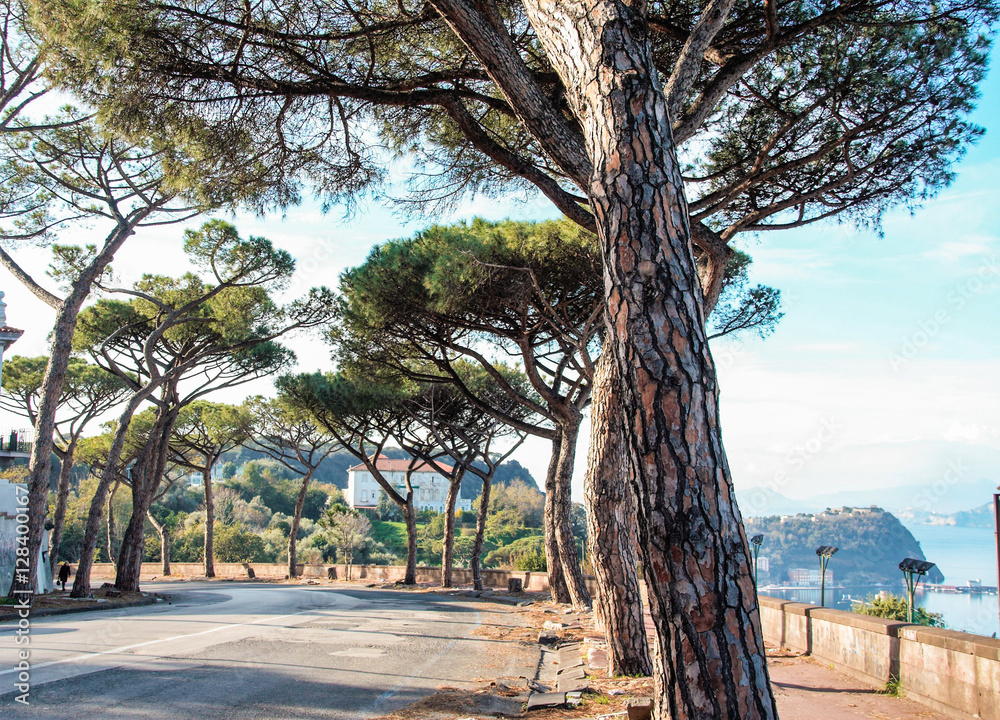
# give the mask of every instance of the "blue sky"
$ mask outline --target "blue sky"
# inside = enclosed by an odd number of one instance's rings
[[[768,340],[723,341],[714,346],[721,382],[724,437],[737,487],[748,499],[754,487],[768,487],[794,498],[879,488],[915,485],[932,489],[920,494],[945,508],[950,487],[983,479],[1000,483],[1000,340],[996,322],[1000,302],[1000,75],[995,60],[973,119],[988,131],[959,164],[954,184],[913,214],[892,211],[884,220],[884,237],[833,223],[742,239],[740,245],[754,257],[752,279],[782,289],[784,318]],[[286,217],[237,217],[242,233],[267,235],[298,258],[297,286],[334,285],[341,269],[361,263],[373,243],[413,233],[427,220],[404,221],[380,204],[364,208],[349,222],[308,204],[289,210]],[[178,228],[157,228],[130,240],[113,265],[123,281],[131,281],[156,259],[155,272],[176,273],[185,270]],[[0,286],[7,294],[9,324],[27,329],[11,353],[42,354],[53,314],[0,269]],[[556,215],[544,200],[522,202],[478,200],[464,205],[455,216],[536,219]],[[330,367],[325,347],[318,341],[300,338],[294,342],[303,371]],[[541,480],[547,463],[548,444],[531,440],[515,456]],[[24,251],[20,256],[40,277],[48,259],[41,251]],[[581,444],[574,495],[579,499],[586,442]],[[755,514],[754,502],[743,500],[745,514]],[[86,242],[85,233],[71,240]]]

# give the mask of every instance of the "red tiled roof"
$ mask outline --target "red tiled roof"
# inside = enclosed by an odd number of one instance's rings
[[[410,469],[411,459],[391,459],[381,454],[375,463],[376,469],[382,472],[404,472]],[[418,460],[412,470],[418,472],[438,472],[437,467]],[[437,466],[446,473],[450,473],[453,469],[452,466],[438,461]],[[367,470],[364,464],[359,464],[349,468],[349,471],[362,471]]]

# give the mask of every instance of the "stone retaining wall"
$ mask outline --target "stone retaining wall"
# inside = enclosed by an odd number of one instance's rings
[[[482,574],[485,587],[506,589],[509,578],[521,578],[525,591],[549,592],[548,580],[546,572],[535,572],[508,570],[484,569]],[[405,574],[405,566],[379,566],[353,565],[351,578],[355,580],[367,579],[392,582],[402,580]],[[299,564],[298,575],[305,578],[328,578],[329,568],[334,568],[338,579],[345,579],[345,565],[325,565]],[[288,574],[287,565],[278,563],[249,563],[256,576],[262,578],[285,578]],[[220,578],[246,578],[247,574],[242,564],[215,562],[215,575]],[[172,563],[171,568],[172,576],[189,577],[204,577],[204,566],[199,563]],[[435,584],[440,582],[441,568],[417,567],[416,582]],[[453,581],[454,585],[473,585],[472,570],[453,568]],[[106,563],[94,563],[91,577],[98,578],[114,577],[114,566]],[[161,575],[160,566],[154,563],[145,563],[141,571],[141,580],[150,580]],[[588,575],[587,580],[588,588],[592,594],[596,592],[596,580]]]
[[[943,713],[965,720],[1000,720],[1000,640],[959,632],[915,625],[761,596],[761,618],[765,639],[798,652],[808,653],[842,671],[882,689],[892,678],[898,680],[906,696],[924,703]]]

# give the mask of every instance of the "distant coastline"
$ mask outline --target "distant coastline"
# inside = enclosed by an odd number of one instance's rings
[[[993,528],[995,523],[992,503],[986,503],[981,506],[969,510],[952,513],[938,513],[908,509],[898,513],[900,519],[912,524],[934,525],[970,528]]]

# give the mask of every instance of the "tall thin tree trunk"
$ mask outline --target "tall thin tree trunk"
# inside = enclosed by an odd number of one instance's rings
[[[120,590],[135,592],[139,591],[139,577],[141,570],[142,558],[145,542],[145,525],[151,504],[149,496],[143,492],[137,493],[133,487],[133,511],[128,525],[122,539],[116,576],[115,587]]]
[[[607,642],[609,676],[651,675],[652,667],[646,634],[638,573],[638,553],[635,540],[637,525],[635,496],[630,484],[622,443],[622,422],[617,364],[607,350],[597,363],[592,381],[593,397],[591,408],[591,441],[585,483],[585,496],[588,513],[588,540],[597,586],[594,608],[595,619]]]
[[[59,453],[60,465],[56,504],[53,521],[54,526],[51,532],[50,541],[50,557],[53,570],[58,564],[58,560],[70,486],[70,481],[74,463],[74,457],[77,439],[72,438],[65,450]]]
[[[610,339],[622,381],[622,406],[630,469],[636,481],[642,556],[659,651],[655,655],[656,718],[676,720],[769,720],[778,716],[769,680],[748,548],[721,439],[716,376],[706,337],[699,280],[691,248],[686,201],[665,99],[646,30],[645,4],[607,0],[579,4],[573,0],[524,0],[532,26],[567,90],[567,100],[582,129],[593,170],[589,191],[602,249]]]
[[[204,561],[205,577],[210,578],[215,577],[214,564],[214,503],[212,491],[212,481],[209,468],[202,471],[206,514],[204,536]]]
[[[158,523],[150,509],[147,513],[147,517],[149,521],[153,526],[160,538],[161,556],[161,572],[163,576],[170,576],[170,558],[169,531],[165,524]]]
[[[295,578],[297,575],[297,559],[296,554],[297,536],[309,484],[314,470],[311,467],[302,479],[293,515],[290,530],[288,544],[288,568],[289,578]]]
[[[443,587],[448,588],[452,587],[453,574],[452,570],[454,553],[455,529],[455,511],[464,471],[459,471],[457,479],[450,482],[447,494],[442,553],[441,583]]]
[[[108,511],[106,523],[106,534],[107,550],[109,561],[114,567],[117,567],[116,557],[117,557],[114,547],[116,543],[116,527],[114,515],[114,501],[117,491],[120,486],[120,482],[117,479],[108,496]]]
[[[132,397],[118,419],[118,426],[90,507],[84,533],[80,559],[70,597],[80,598],[90,596],[90,578],[99,532],[98,532],[108,491],[117,474],[117,468],[125,442],[127,431],[134,413],[153,389],[148,388]]]
[[[486,523],[488,516],[492,479],[492,472],[490,475],[483,479],[483,484],[479,507],[477,515],[476,532],[470,562],[475,590],[483,590],[482,567],[482,554]]]
[[[116,577],[115,586],[119,590],[138,592],[140,587],[140,577],[145,545],[145,526],[147,515],[157,491],[165,469],[169,447],[169,437],[175,423],[178,409],[158,410],[157,417],[143,450],[141,462],[136,463],[139,472],[134,472],[132,485],[133,503],[132,515],[122,540]]]
[[[56,319],[52,332],[52,342],[36,416],[33,446],[29,462],[28,533],[28,567],[26,573],[15,573],[11,587],[11,594],[32,592],[36,576],[39,550],[41,545],[51,467],[51,458],[56,415],[72,352],[72,340],[80,310],[90,292],[93,283],[104,271],[121,245],[134,231],[134,227],[149,214],[145,211],[138,214],[129,221],[121,223],[108,235],[102,248],[75,280],[70,293],[56,308]],[[89,568],[84,580],[86,591],[85,595],[89,595]]]
[[[553,509],[554,529],[563,573],[573,606],[581,610],[590,608],[591,602],[590,596],[583,573],[572,529],[571,516],[572,509],[571,490],[571,483],[581,419],[577,417],[570,421],[565,421],[561,428],[559,454],[552,497],[546,497],[546,508],[551,505]]]
[[[552,452],[546,476],[545,489],[545,501],[543,518],[544,526],[544,541],[549,588],[552,601],[558,603],[570,603],[572,600],[561,563],[556,524],[557,509],[554,503],[554,499],[557,494],[557,473],[558,467],[561,438],[558,434],[552,444]]]
[[[407,546],[406,569],[403,583],[407,585],[413,585],[416,581],[417,547],[417,535],[416,514],[413,501],[413,492],[411,488],[407,493],[406,502],[402,508],[407,534]]]

